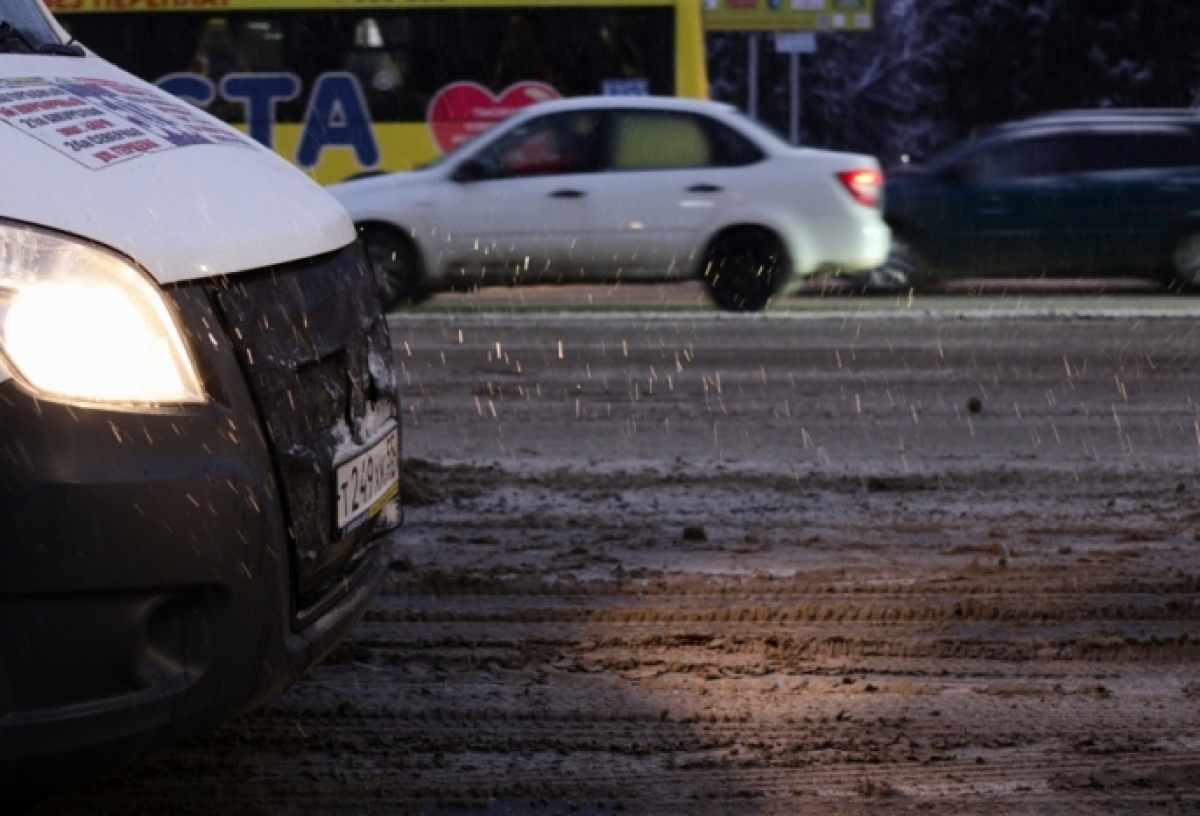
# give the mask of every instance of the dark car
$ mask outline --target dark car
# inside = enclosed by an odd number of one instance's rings
[[[1002,276],[1037,277],[1143,275],[1162,276],[1185,288],[1200,283],[1200,116],[1190,111],[1139,110],[1059,113],[1001,126],[939,155],[923,167],[890,174],[887,185],[885,217],[894,232],[893,249],[885,266],[876,272],[876,281],[900,287],[918,287],[951,277]]]

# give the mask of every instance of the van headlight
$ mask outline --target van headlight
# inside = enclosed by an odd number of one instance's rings
[[[158,288],[140,271],[115,252],[68,236],[0,221],[0,350],[16,375],[38,393],[49,398],[121,404],[204,403],[204,392],[178,327]]]

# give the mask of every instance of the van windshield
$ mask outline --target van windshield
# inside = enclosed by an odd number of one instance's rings
[[[32,0],[0,0],[0,24],[7,23],[19,32],[30,45],[35,47],[50,44],[60,44],[61,41],[40,6]]]

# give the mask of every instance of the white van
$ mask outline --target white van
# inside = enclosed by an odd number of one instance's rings
[[[345,211],[318,186],[271,152],[218,121],[95,57],[68,39],[38,0],[0,0],[0,453],[0,810],[89,773],[117,766],[146,751],[207,729],[280,693],[324,656],[365,610],[388,570],[387,533],[401,522],[398,494],[400,431],[391,345],[373,277]]]

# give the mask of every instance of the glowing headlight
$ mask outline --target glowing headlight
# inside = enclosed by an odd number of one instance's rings
[[[57,234],[0,221],[0,348],[17,375],[36,391],[50,398],[133,404],[204,402],[205,396],[177,326],[156,286],[117,253]]]

